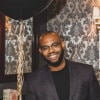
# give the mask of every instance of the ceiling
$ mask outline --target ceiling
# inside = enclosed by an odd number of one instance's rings
[[[32,16],[36,16],[43,12],[52,2],[54,0],[0,0],[0,12],[1,12],[10,17],[16,19],[23,19],[23,20],[28,18]]]

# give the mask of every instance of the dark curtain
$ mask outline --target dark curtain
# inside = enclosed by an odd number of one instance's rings
[[[38,68],[44,65],[45,64],[45,60],[44,62],[43,57],[42,59],[38,51],[38,38],[43,32],[47,31],[47,24],[46,26],[47,20],[47,11],[46,10],[38,16],[33,18],[33,32],[34,36],[33,34],[34,38],[33,45],[33,51],[32,49],[33,53],[32,56],[33,54],[32,58],[33,56],[33,62],[32,67],[33,65],[33,71]]]

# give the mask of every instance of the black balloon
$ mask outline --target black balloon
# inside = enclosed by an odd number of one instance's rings
[[[14,19],[20,20],[18,19],[20,19],[24,20],[28,18],[33,16],[33,17],[39,14],[45,10],[52,2],[54,0],[0,0],[0,12],[1,12],[10,17]]]

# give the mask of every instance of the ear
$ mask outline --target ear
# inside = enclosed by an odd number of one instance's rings
[[[62,43],[61,43],[63,48],[65,48],[65,42],[63,40]]]
[[[40,54],[42,52],[40,47],[39,50]]]

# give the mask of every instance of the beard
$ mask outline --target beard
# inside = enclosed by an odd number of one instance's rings
[[[47,59],[43,56],[44,60],[51,66],[58,67],[61,63],[63,59],[64,55],[64,48],[63,50],[62,48],[61,53],[59,57],[58,61],[54,62],[51,62],[51,61]]]

